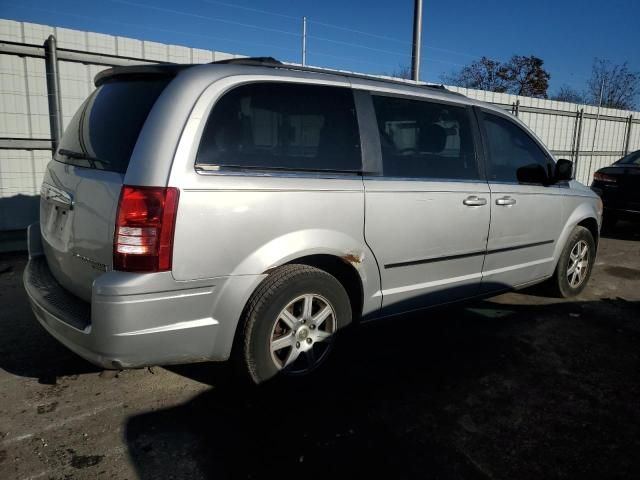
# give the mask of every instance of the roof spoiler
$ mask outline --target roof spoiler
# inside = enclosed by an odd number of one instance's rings
[[[141,65],[114,67],[102,71],[97,74],[94,79],[94,84],[97,87],[109,81],[117,79],[125,80],[155,77],[163,78],[164,77],[175,77],[180,71],[195,66],[188,64],[153,64],[149,65]]]

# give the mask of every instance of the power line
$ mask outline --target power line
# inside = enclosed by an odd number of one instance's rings
[[[109,24],[143,29],[167,33],[182,35],[210,40],[221,41],[225,41],[233,43],[277,49],[298,52],[298,49],[293,47],[284,47],[275,45],[229,39],[228,37],[219,37],[171,29],[168,29],[127,22],[111,20],[84,15],[36,7],[14,4],[14,7],[19,8],[32,10],[41,12],[78,18],[92,21],[96,21]]]
[[[295,32],[284,30],[264,27],[254,24],[245,23],[221,18],[192,13],[174,9],[147,4],[128,1],[126,0],[108,0],[112,2],[140,8],[144,8],[168,13],[208,20],[239,26],[275,33],[290,35],[298,37],[301,35],[297,32]]]
[[[308,38],[312,38],[316,40],[324,41],[337,44],[374,51],[397,56],[400,57],[410,57],[411,55],[409,52],[405,53],[394,51],[386,50],[348,42],[310,35],[308,35]],[[460,63],[437,59],[421,55],[421,59],[458,66],[466,66]]]
[[[389,41],[397,42],[398,43],[411,45],[411,42],[386,36],[363,31],[350,28],[328,23],[318,21],[314,20],[309,20],[309,22],[318,25],[339,30],[355,33]]]
[[[395,51],[386,50],[359,44],[326,38],[313,35],[308,35],[308,38],[324,41],[341,45],[355,47],[388,54],[405,57],[410,55],[410,53],[403,53]]]
[[[14,7],[39,11],[58,15],[63,14],[74,17],[118,25],[122,25],[149,30],[219,41],[290,51],[299,51],[295,48],[230,39],[226,37],[219,37],[124,22],[114,21],[101,18],[51,10],[18,4],[14,4]],[[299,37],[300,33],[287,30],[278,29],[216,17],[188,12],[154,5],[126,0],[108,0],[112,2],[139,8],[144,8],[163,12],[208,20],[270,32]],[[361,44],[312,35],[308,35],[308,38],[331,43],[378,52],[405,58],[411,54],[382,49]],[[372,33],[323,22],[309,20],[309,22],[328,27],[382,39],[406,44],[410,44],[410,42]],[[287,18],[298,21],[299,17],[213,0],[201,0],[206,3],[216,4],[234,8]],[[379,66],[384,64],[373,62],[314,51],[309,49],[310,55],[318,55]],[[442,48],[423,45],[423,48],[474,58],[478,56]],[[462,67],[466,66],[460,63],[428,57],[421,54],[421,58],[433,62],[447,64]],[[572,82],[563,82],[569,85],[578,85]]]
[[[289,35],[299,37],[300,33],[291,31],[264,27],[259,25],[234,21],[226,19],[204,15],[163,7],[142,3],[133,2],[128,0],[109,0],[109,1],[126,5],[192,17],[220,22],[269,32]],[[373,51],[401,56],[405,56],[408,54],[390,51],[351,42],[347,42],[316,36],[309,35],[308,38],[314,38],[321,41],[326,41],[356,48],[361,48]],[[229,4],[215,0],[201,0],[207,2],[221,4],[253,11],[281,16],[285,14],[277,14],[263,10]],[[475,58],[476,56],[437,47],[432,47],[423,45],[424,48]],[[357,33],[376,36],[370,33],[329,24],[323,23],[324,25],[351,31]],[[455,65],[461,65],[455,62],[449,62],[439,61],[445,63],[449,63]],[[287,16],[288,17],[297,20],[297,17]],[[384,37],[388,40],[392,37]]]
[[[214,0],[200,0],[205,3],[219,5],[231,8],[234,8],[252,12],[270,15],[284,18],[293,19],[299,21],[300,19],[299,17],[286,14],[278,13],[260,9],[239,5],[222,2]]]

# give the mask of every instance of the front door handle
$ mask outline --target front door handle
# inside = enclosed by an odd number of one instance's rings
[[[502,206],[510,206],[516,204],[516,200],[514,198],[507,196],[504,197],[496,199],[496,204]]]
[[[468,196],[463,202],[464,205],[471,206],[479,206],[486,205],[487,203],[487,199],[476,196]]]

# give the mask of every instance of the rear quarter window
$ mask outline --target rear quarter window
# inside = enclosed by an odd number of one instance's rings
[[[214,165],[233,168],[327,171],[338,172],[359,172],[361,168],[361,158],[358,128],[352,90],[347,88],[285,83],[257,83],[237,87],[224,95],[215,105],[207,121],[197,155],[196,165]]]
[[[65,130],[54,158],[61,162],[89,168],[125,173],[137,139],[152,107],[168,83],[170,79],[134,79],[130,80],[115,80],[104,84],[97,88],[78,110]]]

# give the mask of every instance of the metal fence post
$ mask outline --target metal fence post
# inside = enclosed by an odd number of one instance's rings
[[[518,117],[519,111],[520,102],[519,99],[517,100],[512,105],[512,114]]]
[[[47,93],[52,144],[53,150],[56,150],[62,135],[62,114],[60,92],[60,85],[58,67],[56,39],[54,35],[50,35],[44,43]]]
[[[579,120],[580,114],[579,115],[579,110],[577,108],[575,116],[575,121],[573,127],[572,136],[571,151],[571,155],[570,159],[575,162],[575,155],[576,137],[578,129]]]
[[[630,143],[631,133],[633,122],[633,115],[631,114],[628,118],[626,132],[626,136],[623,154],[625,156],[629,153]]]
[[[582,130],[584,110],[583,108],[579,110],[577,118],[578,125],[577,128],[577,134],[575,138],[575,157],[573,173],[573,179],[576,176],[579,159]]]

